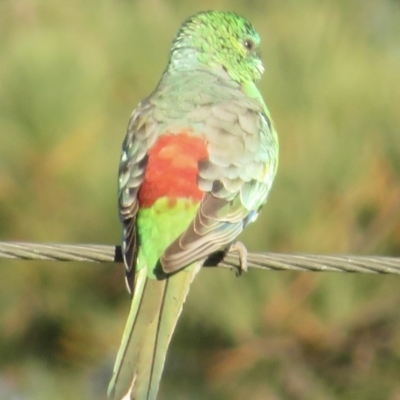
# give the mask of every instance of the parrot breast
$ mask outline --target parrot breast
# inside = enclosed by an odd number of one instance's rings
[[[139,191],[138,196],[140,207],[147,208],[151,207],[158,199],[165,198],[173,205],[177,199],[181,198],[199,202],[205,193],[199,189],[197,181],[198,175],[198,164],[200,160],[204,160],[208,158],[207,146],[205,139],[198,136],[191,135],[185,131],[175,134],[162,134],[152,147],[148,150],[148,161],[144,179]]]

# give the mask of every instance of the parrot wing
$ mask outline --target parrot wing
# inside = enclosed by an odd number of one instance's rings
[[[126,281],[129,292],[132,294],[134,283],[135,267],[138,249],[136,218],[139,207],[138,192],[145,176],[146,168],[148,161],[148,150],[157,138],[157,123],[150,116],[152,107],[147,100],[143,100],[134,111],[130,119],[126,136],[123,143],[119,171],[119,211],[120,219],[123,225],[122,254],[125,266],[126,274]]]
[[[276,170],[277,159],[270,142],[274,127],[263,111],[252,107],[254,103],[247,101],[243,102],[220,104],[211,109],[211,115],[206,117],[205,134],[208,145],[209,158],[199,162],[198,185],[205,193],[195,217],[187,228],[165,251],[160,260],[164,273],[174,272],[197,260],[203,259],[216,251],[227,248],[236,238],[247,224],[256,218],[261,207],[266,201]]]

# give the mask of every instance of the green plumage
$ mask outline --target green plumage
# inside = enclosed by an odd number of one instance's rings
[[[269,193],[278,166],[278,139],[268,110],[256,85],[264,70],[259,55],[260,38],[252,25],[246,20],[233,13],[210,11],[197,14],[185,21],[173,42],[168,65],[155,91],[138,105],[131,118],[123,145],[119,173],[119,210],[123,228],[122,250],[127,274],[127,282],[133,293],[131,308],[109,388],[109,396],[115,399],[155,400],[169,342],[192,281],[207,256],[218,250],[227,250],[247,224],[255,220]],[[192,147],[183,147],[181,140],[193,143]],[[165,148],[158,149],[161,138],[165,139]]]
[[[157,280],[154,270],[158,260],[168,246],[189,224],[196,212],[197,205],[190,201],[183,199],[179,201],[172,207],[168,204],[168,199],[160,199],[151,208],[139,210],[137,219],[138,235],[149,240],[144,241],[138,251],[135,280],[135,290],[126,326],[131,329],[125,330],[121,346],[125,350],[119,353],[115,364],[113,377],[109,387],[109,396],[115,399],[121,399],[130,391],[130,384],[134,383],[134,399],[155,399],[158,389],[167,349],[184,301],[187,295],[190,284],[201,265],[196,263],[177,274]],[[125,368],[120,368],[123,363]]]

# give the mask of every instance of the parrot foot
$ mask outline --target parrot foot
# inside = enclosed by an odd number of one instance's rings
[[[237,268],[236,276],[239,277],[241,276],[243,272],[247,272],[248,270],[247,255],[247,249],[243,243],[239,241],[234,241],[236,242],[232,243],[228,250],[228,251],[232,252],[236,252],[238,255],[239,262],[239,266]]]

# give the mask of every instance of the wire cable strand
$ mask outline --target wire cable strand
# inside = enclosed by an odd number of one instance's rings
[[[280,271],[339,272],[376,273],[387,274],[400,274],[400,258],[381,256],[333,255],[291,254],[271,253],[248,253],[247,257],[248,267],[253,268]],[[121,246],[87,244],[55,244],[51,243],[45,244],[21,242],[0,242],[0,258],[28,260],[40,260],[61,261],[113,263],[122,263]],[[236,253],[232,252],[223,257],[211,257],[206,261],[205,266],[214,266],[237,269],[240,264]]]

